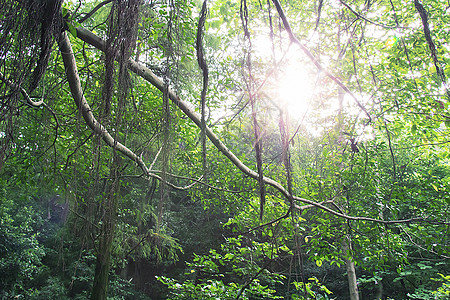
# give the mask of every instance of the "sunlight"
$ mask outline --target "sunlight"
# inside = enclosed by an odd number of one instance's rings
[[[322,123],[327,117],[330,121],[332,116],[338,108],[337,93],[337,89],[333,88],[332,82],[320,73],[311,61],[300,48],[295,45],[283,44],[275,46],[283,50],[273,52],[272,40],[266,35],[261,34],[254,36],[253,41],[254,59],[269,64],[266,75],[268,80],[263,91],[269,101],[278,109],[282,109],[289,117],[294,127],[303,126],[309,132],[319,134],[329,123]],[[326,66],[326,61],[332,58],[321,56],[322,61]],[[271,116],[277,121],[278,114]],[[316,122],[319,118],[321,122]]]
[[[278,82],[277,86],[279,97],[278,101],[281,108],[286,110],[292,119],[300,120],[305,116],[310,108],[311,100],[314,88],[314,82],[313,77],[304,66],[303,66],[297,62],[288,65],[282,74]]]
[[[311,101],[314,93],[315,81],[317,77],[317,72],[314,66],[308,61],[304,61],[305,55],[298,47],[286,45],[287,47],[284,53],[280,57],[280,53],[275,54],[278,66],[277,65],[278,74],[273,73],[271,77],[271,83],[269,88],[270,92],[266,91],[273,102],[278,108],[287,112],[292,120],[301,121],[311,109]],[[262,61],[269,61],[273,60],[273,53],[268,49],[272,49],[272,42],[267,35],[261,34],[254,37],[252,42],[256,46],[255,51],[256,57]]]

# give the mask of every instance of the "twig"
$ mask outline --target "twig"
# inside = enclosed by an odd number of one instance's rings
[[[270,258],[263,267],[247,282],[241,289],[235,299],[238,300],[242,294],[249,286],[253,281],[254,280],[265,270],[272,261]]]
[[[105,5],[113,1],[114,0],[105,0],[99,4],[93,9],[78,21],[80,24],[84,22],[89,18],[99,9]]]
[[[374,24],[372,25],[380,26],[387,29],[393,29],[400,28],[397,26],[389,26],[382,24],[377,23],[368,19],[355,11],[347,4],[342,0],[340,0],[341,5],[342,4],[348,9],[357,17],[366,21],[369,23]]]
[[[87,138],[80,143],[81,144],[77,146],[72,153],[67,156],[66,163],[64,169],[68,169],[67,168],[69,164],[69,160],[78,150],[82,146],[93,136],[93,133],[91,133]]]
[[[438,256],[446,259],[450,259],[450,256],[442,255],[444,254],[439,254],[436,252],[432,250],[429,250],[425,248],[413,241],[413,240],[409,233],[401,226],[399,226],[401,229],[406,235],[409,239],[411,243],[420,249],[426,252],[432,253]]]
[[[44,103],[42,98],[40,101],[33,101],[29,96],[25,89],[18,85],[17,85],[9,80],[1,73],[0,74],[0,80],[4,81],[8,86],[15,90],[16,90],[20,91],[25,98],[28,104],[34,107],[39,107]]]
[[[86,216],[81,215],[74,210],[69,208],[70,212],[74,214],[78,217],[89,223],[91,225],[97,229],[100,230],[100,227],[89,220],[85,217]]]
[[[152,163],[149,168],[149,170],[152,170],[155,163],[159,155],[162,150],[163,147],[161,147],[155,156],[155,157]],[[141,155],[142,157],[142,154]]]

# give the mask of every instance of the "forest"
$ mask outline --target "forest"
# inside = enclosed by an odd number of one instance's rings
[[[0,0],[0,299],[324,299],[450,299],[450,0],[84,0]]]

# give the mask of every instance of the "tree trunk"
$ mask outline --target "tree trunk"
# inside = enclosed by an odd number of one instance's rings
[[[107,300],[107,290],[109,277],[111,253],[112,238],[104,237],[102,238],[101,244],[98,251],[97,256],[96,266],[93,287],[90,299],[93,300]]]
[[[378,282],[377,280],[377,293],[375,299],[376,300],[380,300],[382,299],[383,291],[383,285],[382,280],[381,278]]]
[[[350,259],[349,259],[348,255],[350,254],[349,251],[351,248],[351,241],[349,236],[347,236],[344,241],[342,247],[343,247],[344,259],[346,266],[347,275],[348,281],[349,286],[350,300],[359,300],[359,294],[357,284],[355,266],[354,262]]]
[[[117,202],[115,194],[116,195],[118,184],[117,176],[111,187],[107,202],[104,208],[104,215],[101,235],[97,253],[95,273],[93,286],[90,299],[93,300],[107,300],[107,290],[108,286],[111,257],[111,252],[114,234],[116,218]]]
[[[355,266],[354,262],[350,259],[349,259],[351,247],[351,239],[350,235],[346,235],[342,244],[342,248],[344,257],[343,257],[346,267],[349,289],[350,296],[350,300],[359,300],[359,294],[357,284]],[[338,119],[335,129],[338,137],[336,143],[337,145],[344,144],[345,137],[342,134],[344,125],[343,104],[345,93],[344,89],[339,86],[338,89],[338,98],[339,102]],[[340,37],[341,29],[338,23],[338,32],[337,36],[338,48],[339,55],[338,62],[340,63],[342,59],[343,52],[341,52],[341,44]],[[347,208],[347,214],[349,209],[348,193],[346,194],[347,202],[345,205]],[[344,225],[347,233],[349,229],[347,225]],[[342,164],[340,168],[342,170]]]

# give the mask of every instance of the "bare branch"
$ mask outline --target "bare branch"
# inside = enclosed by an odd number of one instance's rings
[[[428,221],[422,218],[413,218],[409,219],[388,221],[365,217],[350,216],[336,211],[328,207],[321,203],[295,196],[292,196],[294,200],[307,204],[306,208],[315,207],[325,211],[331,214],[348,220],[359,221],[367,221],[385,224],[390,224],[409,223],[423,221]],[[145,173],[152,176],[140,158],[121,144],[114,141],[100,124],[93,124],[92,113],[85,106],[87,103],[80,106],[85,110],[83,114],[90,127],[98,131],[107,143],[138,163]],[[245,174],[253,179],[258,180],[258,173],[248,167],[234,155],[207,125],[206,127],[206,134],[215,147],[224,155],[240,170]],[[162,92],[165,88],[163,81],[158,78],[150,69],[135,61],[128,59],[128,68],[135,73],[150,83]],[[201,117],[191,109],[189,104],[182,100],[169,86],[168,91],[168,95],[172,102],[176,105],[195,123],[197,127],[201,128]],[[77,37],[100,50],[104,51],[106,42],[91,32],[81,27],[77,27]],[[264,177],[264,183],[273,187],[281,193],[286,199],[290,199],[291,195],[280,183],[268,177]],[[299,206],[295,205],[296,210],[302,208]],[[341,83],[341,84],[347,92],[349,90]],[[62,50],[68,52],[67,48]],[[80,97],[79,94],[74,96]],[[86,101],[83,96],[82,100]],[[76,101],[80,102],[80,98]]]
[[[152,170],[154,165],[156,162],[159,155],[163,148],[164,147],[161,147],[155,156],[153,161],[149,168],[149,170]]]
[[[358,13],[354,10],[346,3],[342,0],[340,0],[341,5],[342,4],[353,13],[356,17],[368,22],[374,25],[383,27],[384,28],[390,29],[403,28],[403,27],[394,26],[390,26],[382,24],[380,24],[370,20]]]
[[[52,143],[46,148],[38,158],[39,158],[46,153],[49,149],[55,145],[58,133],[59,123],[56,113],[45,103],[44,104],[43,97],[41,100],[37,101],[32,100],[25,89],[18,85],[12,82],[8,79],[0,72],[0,80],[4,81],[8,86],[14,90],[18,91],[22,92],[21,93],[24,97],[29,105],[35,108],[38,108],[42,106],[50,112],[55,120],[55,136]]]
[[[114,139],[108,132],[103,125],[98,122],[92,113],[91,109],[84,96],[83,93],[76,65],[75,59],[69,39],[65,31],[60,36],[58,42],[59,48],[61,52],[70,89],[74,100],[76,104],[87,124],[95,133],[100,135],[106,144],[117,150],[137,163],[144,173],[149,175],[149,171],[142,159],[124,145]]]
[[[146,175],[157,179],[176,190],[187,190],[191,188],[200,181],[200,179],[204,176],[200,176],[200,178],[196,180],[194,180],[194,182],[189,185],[183,187],[177,186],[165,180],[160,176],[153,173],[154,172],[150,172],[146,174]]]
[[[75,155],[78,150],[95,134],[92,133],[87,137],[77,146],[76,147],[72,152],[72,153],[68,155],[66,161],[64,169],[65,170],[67,169],[69,165],[69,161],[73,155]]]
[[[1,73],[0,74],[0,80],[4,81],[8,86],[14,90],[16,90],[20,91],[25,98],[28,104],[34,107],[40,107],[43,103],[43,99],[42,99],[39,101],[33,101],[28,94],[25,89],[20,86],[17,85],[9,80]]]
[[[207,187],[215,190],[222,191],[230,193],[242,193],[242,191],[231,190],[223,188],[220,188],[213,185],[207,183],[201,180],[203,176],[203,175],[199,178],[197,179],[189,177],[178,175],[173,174],[169,173],[166,173],[168,176],[180,179],[184,179],[186,180],[193,181]],[[159,173],[163,171],[153,170],[151,171],[154,173]]]
[[[105,5],[113,1],[114,0],[105,0],[99,4],[93,9],[83,17],[79,20],[79,22],[80,24],[84,22],[89,18],[99,9]]]

